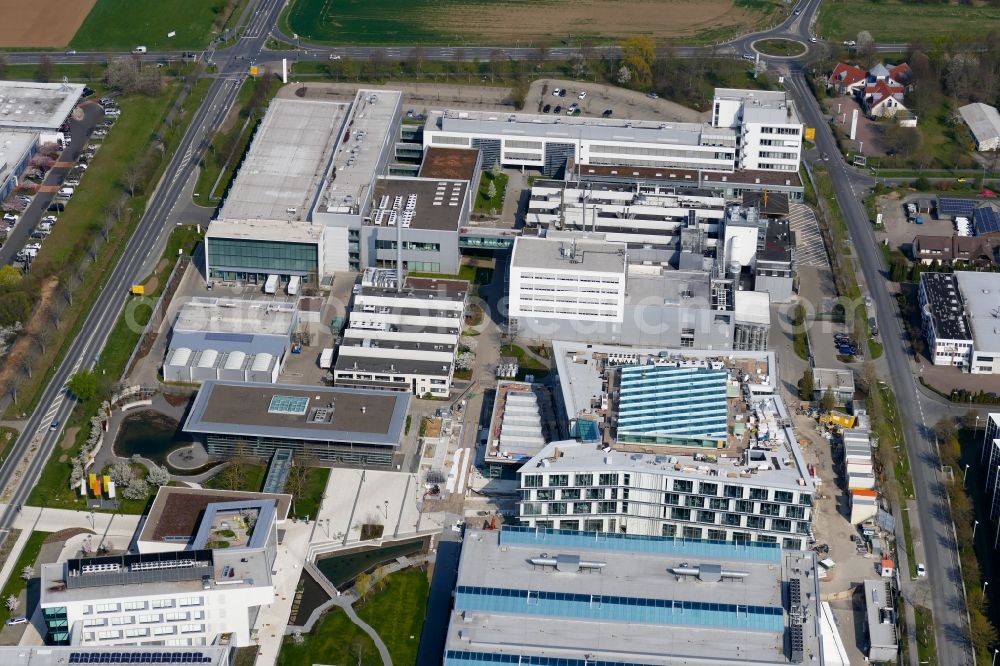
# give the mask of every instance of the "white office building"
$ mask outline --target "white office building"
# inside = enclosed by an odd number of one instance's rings
[[[237,647],[251,644],[250,631],[260,607],[274,602],[274,590],[270,564],[265,549],[234,548],[230,550],[200,550],[88,558],[43,565],[41,571],[41,609],[52,643],[90,646],[152,645],[197,646],[211,645],[219,634],[232,634],[231,643]]]
[[[923,331],[933,364],[958,367],[975,374],[1000,374],[1000,304],[1000,275],[986,272],[958,271],[952,273],[921,273],[918,296],[923,325]]]
[[[361,285],[354,296],[353,305],[332,373],[335,385],[342,386],[407,391],[419,396],[445,397],[449,395],[455,367],[455,357],[462,329],[468,282],[436,280],[432,289],[429,280],[410,279],[401,290],[394,286],[395,271],[368,269]],[[376,276],[392,274],[392,286]]]
[[[777,171],[797,171],[803,127],[784,92],[717,89],[712,123],[684,123],[534,114],[444,110],[430,113],[424,128],[425,146],[478,147],[483,153],[483,165],[499,162],[506,166],[536,168],[549,176],[560,172],[569,160],[578,165],[623,165],[731,172],[737,169]]]

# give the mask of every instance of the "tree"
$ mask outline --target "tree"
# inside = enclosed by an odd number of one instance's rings
[[[807,367],[798,383],[799,395],[800,399],[809,401],[813,400],[815,389],[815,385],[814,374],[812,368]]]
[[[627,65],[622,65],[618,70],[616,76],[616,82],[621,85],[626,86],[630,83],[632,76],[631,71]]]
[[[656,59],[655,44],[651,37],[639,35],[626,40],[621,44],[622,64],[631,71],[631,80],[635,86],[648,86],[651,82],[653,65]]]
[[[942,416],[935,424],[933,427],[933,431],[936,438],[941,441],[947,441],[956,437],[956,430],[954,420],[949,416]]]
[[[503,169],[501,165],[499,160],[496,160],[491,167],[491,175],[495,178],[503,175]]]
[[[511,100],[513,105],[516,110],[520,110],[524,108],[528,92],[528,85],[523,78],[519,78],[511,90]]]
[[[491,83],[493,83],[498,72],[504,66],[506,59],[502,50],[498,49],[494,49],[490,54],[489,59],[490,67]]]
[[[833,411],[836,406],[837,402],[831,387],[827,387],[823,393],[821,399],[821,408],[823,411],[828,413]]]
[[[882,137],[887,149],[891,152],[896,153],[905,158],[911,157],[919,148],[921,144],[921,135],[917,128],[911,127],[904,127],[897,120],[885,127]]]
[[[133,478],[128,484],[122,492],[123,498],[135,500],[141,500],[147,498],[149,494],[149,486],[145,480],[141,478]]]
[[[361,600],[364,600],[370,592],[372,588],[372,578],[370,574],[362,573],[356,577],[354,587],[355,592]]]
[[[373,577],[376,590],[380,591],[384,590],[387,584],[388,570],[385,565],[380,565],[375,569]]]
[[[874,39],[869,31],[863,30],[858,33],[856,41],[857,42],[856,49],[857,56],[859,60],[866,69],[874,65],[877,53]]]
[[[861,389],[867,396],[877,391],[878,375],[874,364],[870,359],[866,359],[862,366],[861,379]]]
[[[126,187],[130,196],[134,197],[142,177],[141,169],[134,165],[131,165],[124,170],[123,175]]]
[[[163,486],[168,484],[170,480],[170,474],[166,467],[155,464],[148,465],[148,472],[146,480],[151,486]]]
[[[126,488],[135,477],[133,468],[129,462],[118,462],[113,465],[109,471],[109,475],[118,488]]]
[[[23,568],[21,572],[21,577],[25,580],[29,580],[34,577],[35,573],[33,566],[28,565]]]
[[[96,396],[98,391],[98,378],[95,372],[86,370],[75,373],[69,379],[66,385],[67,389],[80,401],[86,402]]]
[[[5,55],[0,54],[0,79],[6,78],[7,72],[7,60]]]
[[[311,475],[311,470],[308,466],[293,463],[289,470],[288,480],[286,486],[288,492],[297,500],[301,499],[308,486],[309,479]]]
[[[5,288],[9,288],[15,286],[21,281],[22,277],[21,273],[11,265],[5,265],[0,268],[0,287]]]
[[[490,179],[488,183],[486,194],[488,198],[492,201],[497,195],[497,190],[495,180]]]
[[[7,610],[12,613],[16,612],[19,607],[20,603],[17,597],[12,594],[6,598],[5,603]]]
[[[93,56],[88,56],[81,67],[81,72],[88,82],[92,82],[95,79],[97,70],[96,63]]]
[[[51,81],[54,71],[54,61],[50,56],[46,55],[40,59],[38,67],[35,72],[35,79],[39,82],[47,82]]]

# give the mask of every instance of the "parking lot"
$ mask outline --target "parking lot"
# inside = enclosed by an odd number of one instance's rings
[[[557,79],[541,79],[533,82],[530,88],[524,111],[533,113],[566,114],[574,104],[582,116],[619,118],[642,120],[660,120],[676,122],[702,122],[708,118],[708,113],[701,113],[673,102],[639,92],[603,84]],[[557,95],[553,94],[556,90],[561,92]]]
[[[883,215],[883,223],[885,231],[877,233],[877,240],[888,239],[890,247],[901,250],[910,258],[913,238],[917,235],[942,236],[951,236],[955,234],[953,221],[937,219],[931,214],[920,214],[924,224],[919,225],[907,219],[906,208],[907,203],[915,203],[920,199],[931,198],[927,195],[911,194],[901,198],[894,195],[883,196],[879,198],[880,211]]]

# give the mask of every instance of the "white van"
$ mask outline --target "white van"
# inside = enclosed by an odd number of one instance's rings
[[[133,54],[145,54],[147,51],[147,47],[142,45],[138,45],[140,46],[136,46],[133,50]]]
[[[74,194],[75,190],[73,187],[62,187],[58,192],[58,196],[65,197],[70,197]]]

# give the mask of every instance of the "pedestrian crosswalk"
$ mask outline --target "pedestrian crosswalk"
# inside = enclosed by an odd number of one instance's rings
[[[826,267],[828,263],[826,251],[815,214],[808,206],[801,204],[790,204],[789,222],[791,230],[795,233],[796,245],[796,262],[798,266]]]

